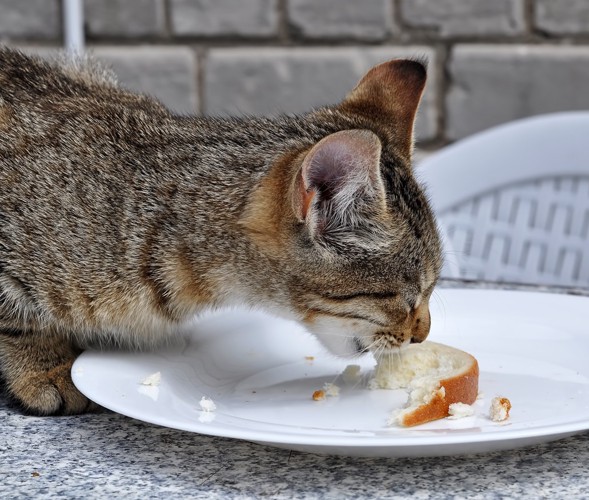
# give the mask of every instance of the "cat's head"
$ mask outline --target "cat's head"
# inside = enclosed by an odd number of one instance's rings
[[[428,336],[430,326],[429,301],[441,269],[441,245],[436,224],[427,200],[412,173],[413,123],[426,78],[425,66],[415,61],[395,60],[372,68],[341,104],[312,112],[307,118],[316,129],[329,131],[312,144],[308,144],[283,156],[260,186],[244,218],[254,241],[271,263],[266,284],[269,291],[267,301],[275,303],[277,310],[286,310],[318,337],[329,350],[340,355],[351,355],[362,352],[394,349],[411,342],[420,342]]]

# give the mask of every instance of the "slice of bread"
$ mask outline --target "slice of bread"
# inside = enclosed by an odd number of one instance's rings
[[[471,404],[475,402],[478,392],[479,366],[476,359],[466,352],[441,344],[427,341],[420,344],[412,344],[398,352],[382,356],[378,359],[374,377],[370,382],[370,388],[395,389],[403,388],[409,390],[409,399],[405,408],[394,413],[388,423],[404,426],[414,426],[449,416],[449,406],[454,403]]]

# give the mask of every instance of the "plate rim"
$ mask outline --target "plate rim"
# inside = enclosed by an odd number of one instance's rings
[[[284,433],[272,430],[265,431],[255,430],[224,424],[203,423],[198,420],[199,410],[195,407],[195,419],[190,425],[165,418],[166,422],[149,415],[140,414],[128,406],[112,401],[106,401],[101,397],[85,392],[84,376],[89,372],[84,365],[92,355],[108,355],[108,351],[89,350],[82,353],[75,361],[71,370],[72,379],[77,388],[86,396],[100,405],[112,411],[137,420],[164,427],[211,436],[238,439],[270,445],[293,446],[305,446],[311,448],[328,448],[341,447],[353,449],[370,448],[378,449],[387,448],[395,449],[402,448],[438,448],[450,445],[457,447],[483,443],[510,442],[515,448],[518,442],[538,438],[550,437],[557,439],[589,430],[589,412],[586,419],[581,418],[563,423],[548,424],[489,433],[440,434],[427,430],[419,431],[420,427],[414,427],[419,432],[433,432],[429,435],[399,436],[392,432],[390,436],[380,434],[371,436],[352,434],[348,435],[330,434],[330,429],[325,429],[325,434],[316,434],[302,433],[298,434]],[[438,293],[447,294],[463,293],[511,295],[509,294],[559,297],[558,300],[583,301],[589,298],[581,295],[571,295],[546,291],[512,290],[481,288],[465,288],[454,287],[437,289]],[[510,423],[498,423],[495,425],[509,427]],[[157,351],[149,351],[144,354],[157,354]],[[406,434],[411,429],[402,429]],[[335,428],[335,432],[343,432]]]

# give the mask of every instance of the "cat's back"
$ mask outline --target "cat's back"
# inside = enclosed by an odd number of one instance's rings
[[[81,317],[85,306],[80,297],[98,296],[100,290],[111,290],[105,300],[121,305],[126,290],[138,281],[139,257],[145,234],[156,216],[146,208],[153,191],[161,185],[156,176],[159,164],[146,153],[146,148],[159,146],[157,124],[166,122],[171,115],[154,99],[119,88],[114,80],[97,67],[82,61],[52,63],[11,50],[0,48],[0,286],[0,295],[22,290],[21,281],[32,294],[30,311],[21,312],[24,302],[0,304],[0,328],[2,318],[17,313],[34,317],[49,308],[66,318]],[[64,303],[70,304],[75,312],[59,311],[55,306]]]
[[[14,105],[34,102],[48,95],[58,95],[62,97],[70,97],[76,94],[82,94],[85,86],[92,83],[115,84],[114,80],[109,80],[105,73],[102,81],[97,73],[91,76],[91,72],[87,73],[87,78],[83,71],[78,72],[66,70],[66,66],[57,62],[51,63],[36,56],[28,55],[20,51],[0,46],[0,94],[8,104]]]
[[[48,60],[13,49],[0,46],[0,95],[4,106],[8,105],[16,108],[31,106],[47,110],[58,109],[60,104],[66,106],[73,100],[78,106],[84,103],[88,106],[99,105],[114,107],[122,105],[131,108],[142,108],[152,112],[167,113],[166,109],[155,100],[140,94],[131,93],[119,87],[115,74],[90,56],[69,56],[62,54]]]
[[[7,201],[6,197],[21,199],[24,204],[40,190],[45,192],[38,202],[47,205],[49,197],[63,200],[65,188],[72,184],[85,185],[88,190],[97,189],[116,180],[116,184],[125,185],[136,169],[137,158],[145,144],[157,144],[158,125],[170,120],[170,114],[158,101],[147,96],[133,93],[119,87],[113,74],[90,58],[64,58],[52,62],[14,50],[0,47],[0,182],[7,187],[0,195],[0,200]]]
[[[41,153],[45,156],[49,150],[55,155],[66,148],[71,155],[72,149],[92,147],[94,143],[107,139],[121,142],[120,138],[112,137],[113,130],[128,121],[155,120],[169,116],[168,111],[156,100],[144,95],[132,93],[119,87],[113,74],[96,62],[87,58],[62,59],[49,62],[38,57],[27,55],[19,51],[0,47],[0,160],[4,159],[4,168],[7,168],[8,160],[15,157],[35,156]],[[137,129],[131,123],[127,130]]]

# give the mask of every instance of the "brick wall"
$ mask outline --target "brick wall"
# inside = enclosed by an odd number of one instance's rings
[[[552,111],[589,108],[589,0],[85,0],[87,44],[98,56],[113,67],[124,85],[155,95],[176,111],[215,114],[301,112],[309,107],[338,101],[371,65],[393,57],[424,56],[429,60],[429,81],[417,122],[417,135],[421,148],[434,148],[491,126],[520,117]],[[61,44],[62,31],[60,0],[0,0],[0,42],[47,54]]]

